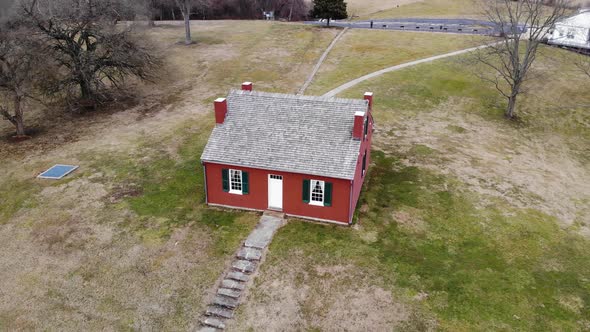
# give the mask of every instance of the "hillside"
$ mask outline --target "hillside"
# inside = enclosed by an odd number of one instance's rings
[[[541,78],[531,82],[519,105],[519,121],[507,121],[502,114],[505,102],[490,85],[478,79],[467,55],[433,62],[382,75],[345,91],[340,97],[361,98],[365,91],[375,92],[373,157],[352,228],[290,219],[275,237],[228,331],[435,331],[511,330],[528,331],[582,331],[590,328],[590,81],[572,65],[572,52],[544,46],[533,71]],[[256,90],[295,94],[338,31],[295,23],[252,21],[194,21],[192,27],[196,44],[182,46],[183,26],[165,22],[146,33],[165,59],[160,79],[152,83],[129,82],[126,88],[135,93],[135,99],[119,101],[94,113],[71,114],[63,104],[33,105],[26,118],[34,132],[30,141],[11,143],[12,127],[0,121],[0,233],[0,330],[158,330],[195,330],[219,278],[261,214],[205,206],[205,177],[199,158],[214,126],[213,101],[250,80]],[[308,92],[317,96],[351,79],[389,66],[486,43],[487,39],[468,36],[408,32],[349,30],[328,56]],[[361,17],[430,16],[452,17],[477,15],[471,0],[371,1],[350,0],[350,5]],[[81,166],[63,181],[36,180],[38,173],[59,162]]]

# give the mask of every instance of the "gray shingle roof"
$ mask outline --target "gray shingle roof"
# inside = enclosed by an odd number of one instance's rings
[[[363,100],[290,95],[252,91],[232,90],[227,98],[228,110],[224,123],[216,125],[201,157],[202,161],[232,165],[347,179],[353,179],[360,148],[360,141],[351,139],[355,112],[368,110],[368,102]]]

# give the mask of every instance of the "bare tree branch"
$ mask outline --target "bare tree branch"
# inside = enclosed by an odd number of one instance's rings
[[[131,28],[124,28],[114,25],[122,10],[117,2],[110,0],[94,0],[90,1],[70,0],[54,0],[41,4],[39,0],[33,0],[29,3],[23,3],[22,11],[27,23],[42,36],[43,40],[49,47],[47,51],[48,55],[53,57],[62,70],[56,72],[55,79],[45,86],[49,94],[63,94],[77,87],[84,100],[98,100],[109,85],[118,89],[127,77],[132,76],[148,81],[153,79],[153,69],[158,66],[159,60],[147,46],[135,36]]]
[[[576,59],[574,63],[575,65],[579,70],[590,78],[590,55],[579,55],[577,59]]]
[[[0,107],[0,113],[4,119],[8,120],[15,127],[17,136],[25,137],[24,115],[25,111],[25,100],[34,98],[37,91],[37,86],[43,76],[43,71],[51,65],[43,56],[43,52],[35,52],[42,49],[38,40],[31,36],[30,31],[10,22],[0,27],[0,93],[3,98],[1,99],[3,103]]]
[[[569,0],[554,0],[551,5],[545,5],[546,1],[540,0],[491,0],[483,2],[484,14],[488,20],[495,23],[502,42],[485,49],[480,50],[474,53],[475,59],[486,66],[492,72],[478,75],[482,79],[493,84],[496,89],[509,101],[505,114],[509,118],[514,118],[515,114],[517,97],[525,91],[525,82],[537,78],[531,74],[531,68],[537,57],[538,48],[547,32],[559,20],[564,17],[569,4]]]

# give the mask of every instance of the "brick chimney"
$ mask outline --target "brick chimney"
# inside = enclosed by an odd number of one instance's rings
[[[373,102],[373,92],[365,92],[364,96],[364,100],[367,100],[369,103],[369,109],[372,110]]]
[[[226,98],[219,98],[214,101],[215,116],[216,124],[223,124],[227,113],[227,102]]]
[[[363,136],[364,132],[364,126],[365,112],[359,111],[358,110],[355,114],[354,120],[353,135],[353,139],[356,140],[361,140]]]
[[[246,82],[242,83],[242,90],[247,91],[252,91],[253,89],[253,83],[251,82]]]

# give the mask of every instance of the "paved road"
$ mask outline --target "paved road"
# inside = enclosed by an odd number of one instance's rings
[[[338,94],[362,82],[379,76],[384,74],[420,64],[430,62],[441,59],[458,55],[474,51],[480,49],[485,48],[498,43],[494,43],[457,51],[440,55],[427,58],[406,63],[383,69],[364,76],[360,77],[342,85],[334,89],[323,95],[325,97],[334,97]]]
[[[491,22],[482,20],[462,19],[435,19],[413,18],[396,18],[394,19],[380,19],[360,21],[331,21],[331,26],[354,28],[365,29],[388,30],[422,31],[444,33],[453,33],[483,35],[498,35],[501,29]],[[327,26],[327,22],[313,21],[307,21],[306,24]],[[519,27],[522,32],[523,27]]]

